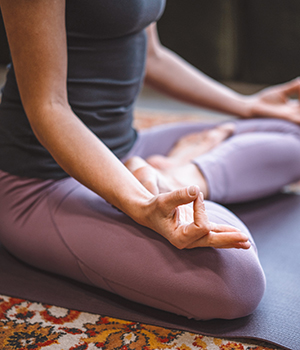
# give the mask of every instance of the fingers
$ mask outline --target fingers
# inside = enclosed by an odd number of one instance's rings
[[[240,231],[238,228],[228,225],[211,223],[211,231],[207,237],[204,238],[208,241],[204,244],[210,244],[216,248],[241,248],[246,249],[250,248],[251,244],[250,244],[248,236]]]
[[[189,224],[189,231],[187,228],[186,233],[190,238],[194,238],[191,242],[184,247],[187,248],[205,247],[222,248],[236,248],[249,249],[251,245],[249,241],[248,236],[243,233],[238,229],[234,227],[227,225],[219,225],[214,224],[214,228],[218,225],[217,231],[212,230],[206,233],[202,232],[198,232],[198,236],[195,240],[196,233]]]
[[[297,95],[299,98],[300,92],[300,79],[299,77],[287,83],[286,83],[278,85],[279,90],[280,90],[288,96],[295,95]]]
[[[202,247],[208,247],[221,249],[227,248],[250,249],[251,245],[248,238],[244,233],[237,231],[231,231],[219,232],[209,231],[208,233],[200,232],[196,232],[192,229],[191,225],[184,230],[184,234],[185,242],[182,238],[178,248],[185,248],[189,249],[193,248]]]
[[[217,248],[241,248],[246,249],[250,248],[251,245],[246,235],[240,232],[221,232],[217,233],[212,231],[207,235],[205,236],[198,242],[198,246],[202,247],[201,246]]]
[[[247,236],[237,228],[227,225],[211,223],[208,218],[206,212],[202,194],[197,186],[190,186],[190,187],[159,195],[160,201],[159,206],[166,216],[172,217],[171,219],[175,225],[172,232],[165,236],[171,243],[179,249],[202,247],[225,248],[238,248],[247,249],[251,246]],[[194,201],[194,211],[189,207],[183,205]]]
[[[198,196],[200,192],[200,190],[198,186],[193,185],[186,188],[179,189],[174,191],[163,194],[160,195],[161,205],[163,205],[165,209],[166,212],[170,212],[174,210],[176,207],[190,203],[194,201]]]
[[[216,224],[209,221],[205,209],[203,198],[200,194],[194,202],[194,223],[190,224],[185,230],[186,234],[192,240],[191,243],[186,246],[186,248],[205,247],[224,248],[236,248],[249,249],[251,245],[246,234],[242,233],[238,228],[229,225],[221,224]]]
[[[220,224],[210,223],[211,225],[211,231],[218,232],[241,232],[240,229],[237,228],[230,225],[224,224]]]

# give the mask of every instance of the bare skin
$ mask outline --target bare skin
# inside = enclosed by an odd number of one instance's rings
[[[217,146],[233,134],[235,127],[235,123],[225,123],[215,128],[206,130],[204,131],[186,135],[179,140],[171,150],[167,156],[157,155],[152,156],[147,158],[147,162],[155,168],[161,170],[168,169],[175,166],[181,166],[190,163],[190,161],[201,155],[206,153]]]
[[[204,198],[207,198],[207,186],[203,176],[194,164],[189,164],[175,168],[175,167],[165,170],[160,170],[153,167],[140,157],[132,157],[124,164],[130,171],[148,191],[155,195],[162,193],[166,193],[189,186],[194,183],[200,188]]]
[[[35,135],[40,142],[51,154],[57,163],[71,176],[142,225],[152,229],[164,237],[178,249],[208,246],[218,248],[250,248],[249,239],[236,228],[226,225],[217,225],[208,221],[198,186],[184,187],[174,177],[174,191],[153,195],[134,177],[90,129],[79,118],[69,104],[67,85],[68,50],[65,18],[66,0],[0,0],[1,11],[4,21],[20,95],[28,120]],[[241,95],[213,80],[191,66],[178,56],[162,46],[159,41],[155,24],[148,27],[148,46],[146,68],[146,82],[153,87],[181,100],[195,105],[233,114],[242,118],[259,117],[263,116],[280,118],[300,123],[300,105],[289,103],[291,94],[299,96],[300,79],[269,89],[250,97]],[[201,174],[192,163],[176,169],[176,174],[183,170],[186,179],[190,176],[189,182],[199,184],[206,197],[205,180],[201,184]],[[151,172],[157,176],[159,170],[152,168]],[[179,146],[175,153],[177,158],[181,152]],[[194,202],[193,208],[184,204]],[[148,171],[152,167],[146,163]]]
[[[204,177],[196,165],[190,162],[192,159],[206,153],[217,146],[233,134],[235,127],[235,123],[225,123],[215,128],[192,134],[185,136],[178,141],[167,156],[157,155],[151,156],[145,161],[138,157],[134,157],[127,161],[125,165],[144,186],[153,194],[164,193],[194,184],[198,185],[205,198],[208,198],[208,187]]]
[[[148,51],[145,82],[153,88],[169,95],[174,98],[194,105],[216,110],[237,116],[240,118],[276,118],[285,120],[300,124],[300,77],[286,83],[273,86],[262,90],[256,94],[247,96],[239,94],[210,78],[197,70],[165,47],[160,43],[156,28],[156,23],[149,25],[148,31]],[[292,97],[297,97],[297,100],[293,100]]]

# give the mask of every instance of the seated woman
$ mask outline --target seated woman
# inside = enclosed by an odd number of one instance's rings
[[[163,12],[165,0],[89,1],[71,0],[0,0],[1,7],[11,51],[12,62],[3,91],[0,113],[0,241],[11,253],[28,264],[99,287],[141,303],[196,319],[233,318],[248,315],[256,308],[264,293],[265,279],[251,234],[236,216],[216,202],[244,201],[277,192],[284,185],[300,178],[300,140],[299,127],[291,122],[300,122],[299,105],[290,101],[289,96],[299,90],[299,80],[268,89],[250,97],[241,95],[212,80],[160,45],[156,32],[155,23]],[[232,114],[247,119],[258,117],[275,118],[239,121],[218,126],[198,124],[171,125],[137,133],[132,127],[133,107],[145,74],[146,83],[184,101]]]

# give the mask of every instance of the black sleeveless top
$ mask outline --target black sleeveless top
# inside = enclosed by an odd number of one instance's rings
[[[165,0],[66,0],[66,21],[68,56],[68,78],[67,83],[69,103],[75,113],[119,158],[123,156],[129,151],[136,139],[136,133],[132,126],[133,106],[143,79],[146,54],[146,35],[144,29],[152,22],[157,20],[162,13],[165,5]],[[2,101],[0,107],[0,169],[18,176],[59,179],[68,176],[59,166],[45,148],[41,145],[32,132],[21,102],[12,65],[7,76],[7,81],[2,92]]]

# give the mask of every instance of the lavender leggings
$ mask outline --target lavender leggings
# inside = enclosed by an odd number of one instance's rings
[[[135,301],[178,314],[197,319],[225,318],[229,319],[247,315],[256,308],[264,293],[265,279],[251,235],[240,220],[224,207],[211,201],[206,201],[206,210],[211,221],[234,225],[249,235],[252,245],[249,250],[201,248],[189,250],[178,250],[156,233],[139,225],[72,178],[60,180],[46,180],[22,178],[0,171],[0,241],[13,254],[31,265],[105,289]],[[223,202],[244,201],[277,192],[282,186],[300,178],[300,128],[290,123],[272,120],[236,121],[236,132],[232,137],[210,152],[194,160],[207,179],[212,201]],[[134,155],[145,157],[155,154],[166,154],[178,138],[188,133],[202,130],[211,126],[200,124],[182,124],[154,128],[142,133],[127,158]]]

